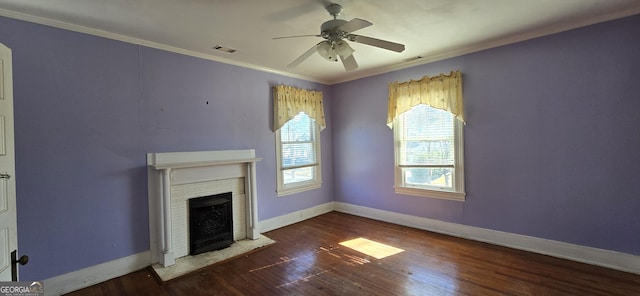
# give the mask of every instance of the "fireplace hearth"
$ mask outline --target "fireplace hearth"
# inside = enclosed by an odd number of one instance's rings
[[[230,246],[233,242],[233,226],[232,203],[232,192],[228,192],[219,194],[189,199],[189,227],[190,255],[194,255],[210,251],[219,250]]]

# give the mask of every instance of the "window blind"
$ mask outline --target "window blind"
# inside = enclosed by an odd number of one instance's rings
[[[400,147],[400,161],[399,165],[406,167],[412,166],[427,167],[453,167],[455,160],[455,138],[453,121],[454,117],[451,113],[421,104],[406,112],[401,115],[402,132],[401,136],[403,140]]]
[[[303,113],[300,113],[284,125],[280,130],[282,147],[281,149],[282,157],[282,169],[284,170],[308,166],[317,165],[315,148],[316,129],[313,120],[308,116]]]

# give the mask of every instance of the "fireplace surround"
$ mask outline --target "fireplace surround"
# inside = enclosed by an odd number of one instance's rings
[[[233,191],[232,209],[233,213],[233,241],[245,239],[255,240],[260,238],[257,216],[257,196],[255,170],[256,162],[261,159],[255,157],[255,152],[252,148],[248,150],[237,150],[151,153],[147,153],[149,204],[150,241],[151,264],[157,263],[165,267],[175,265],[175,259],[189,255],[188,228],[188,200],[199,197]]]

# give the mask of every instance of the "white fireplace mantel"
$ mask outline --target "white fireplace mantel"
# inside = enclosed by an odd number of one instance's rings
[[[246,236],[250,239],[258,239],[260,235],[258,228],[257,205],[256,174],[255,164],[262,159],[255,157],[255,149],[242,150],[207,151],[187,152],[147,153],[149,202],[150,235],[152,263],[159,263],[166,267],[175,264],[175,257],[172,240],[172,233],[171,186],[175,184],[193,183],[197,182],[235,177],[243,177],[245,181],[246,229]]]

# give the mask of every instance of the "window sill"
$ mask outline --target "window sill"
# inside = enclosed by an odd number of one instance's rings
[[[279,188],[275,191],[277,191],[277,196],[279,197],[293,194],[300,193],[306,191],[317,189],[321,188],[322,182],[317,182],[313,183],[287,188]]]
[[[452,192],[431,190],[414,188],[406,187],[401,187],[395,186],[395,193],[400,194],[416,196],[432,198],[451,200],[458,201],[465,201],[466,193],[462,192]]]

